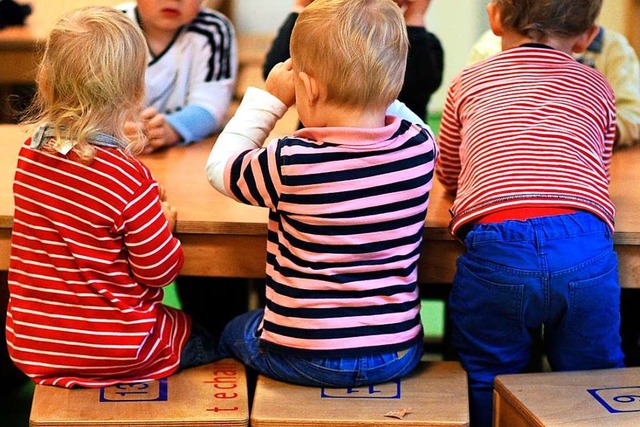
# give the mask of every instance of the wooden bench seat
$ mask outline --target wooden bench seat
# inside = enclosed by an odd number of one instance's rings
[[[349,389],[317,388],[291,385],[261,376],[258,379],[251,414],[251,427],[326,426],[355,427],[390,426],[396,425],[409,426],[468,426],[469,422],[466,374],[457,362],[422,362],[412,374],[398,381],[371,386]],[[399,418],[384,415],[395,412]]]
[[[619,369],[564,372],[552,372],[496,376],[494,392],[494,426],[499,427],[564,426],[579,427],[611,427],[640,426],[640,368],[623,368]]]
[[[29,426],[43,427],[78,426],[88,427],[143,426],[248,426],[248,401],[246,377],[244,366],[233,359],[225,359],[218,362],[184,370],[163,380],[139,383],[125,384],[102,388],[68,389],[50,386],[36,386],[34,394]]]

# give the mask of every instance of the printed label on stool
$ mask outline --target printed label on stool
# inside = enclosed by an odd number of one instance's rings
[[[399,399],[401,396],[401,380],[368,386],[348,388],[321,388],[321,398],[339,398],[362,399]]]
[[[632,412],[640,412],[640,386],[635,386],[631,387],[618,387],[595,389],[588,389],[587,391],[603,406],[611,413]]]
[[[119,384],[114,386],[104,387],[100,389],[100,402],[123,402],[156,401],[168,401],[167,383],[167,379],[161,379],[161,380],[145,382],[135,383]]]

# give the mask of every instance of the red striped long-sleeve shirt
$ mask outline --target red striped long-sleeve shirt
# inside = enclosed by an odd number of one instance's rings
[[[116,383],[165,377],[178,369],[180,353],[189,335],[190,321],[184,313],[162,305],[163,287],[174,279],[182,267],[184,256],[179,242],[170,232],[159,201],[157,184],[144,164],[117,149],[96,147],[96,158],[87,164],[61,154],[32,149],[27,143],[20,151],[14,185],[15,210],[9,276],[10,299],[7,316],[7,339],[10,356],[16,365],[37,383],[68,387],[79,386],[103,386]]]
[[[609,168],[615,132],[615,109],[613,92],[599,72],[577,62],[568,54],[540,45],[525,45],[506,51],[463,70],[451,83],[443,112],[438,140],[441,153],[436,171],[439,179],[449,191],[457,193],[452,209],[451,231],[455,236],[462,226],[486,214],[513,207],[546,206],[573,208],[595,213],[613,229],[614,206],[609,196]]]

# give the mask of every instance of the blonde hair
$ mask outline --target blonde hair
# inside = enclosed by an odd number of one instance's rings
[[[43,58],[40,65],[36,83],[38,88],[34,101],[28,112],[32,117],[27,121],[33,125],[48,124],[53,128],[57,140],[63,138],[77,141],[74,150],[81,160],[90,161],[95,154],[95,149],[89,141],[92,134],[103,132],[127,142],[127,148],[134,153],[140,150],[145,140],[137,134],[134,140],[129,140],[124,133],[124,123],[128,120],[137,120],[144,97],[146,61],[146,41],[139,27],[121,12],[110,7],[87,7],[74,10],[62,17],[55,25],[48,37]]]
[[[402,87],[406,65],[408,42],[405,23],[400,8],[391,0],[316,0],[304,9],[298,18],[292,33],[290,49],[293,62],[299,71],[307,73],[326,85],[328,96],[327,101],[342,105],[373,106],[387,106],[397,98]]]
[[[580,35],[594,25],[602,6],[602,0],[493,0],[501,12],[502,25],[534,39],[541,39],[550,34],[567,37]]]

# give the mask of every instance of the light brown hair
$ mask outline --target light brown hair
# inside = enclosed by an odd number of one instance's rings
[[[578,35],[583,33],[593,26],[600,12],[602,5],[602,0],[491,0],[500,8],[503,26],[535,39],[544,38],[544,34],[552,34],[565,37]]]
[[[57,139],[64,137],[78,141],[73,150],[86,162],[94,156],[95,150],[88,140],[91,134],[105,132],[129,143],[129,149],[135,152],[144,141],[137,135],[134,143],[125,136],[123,125],[128,120],[136,120],[144,98],[147,43],[138,26],[117,9],[106,7],[86,7],[69,12],[57,22],[48,37],[44,54],[38,71],[36,97],[28,112],[31,116],[28,122],[34,125],[47,123],[54,129]]]
[[[316,78],[326,86],[328,93],[328,101],[343,105],[387,106],[396,99],[402,87],[408,47],[406,29],[400,8],[391,0],[316,0],[304,9],[296,21],[291,40],[291,54],[294,64],[299,70]]]

